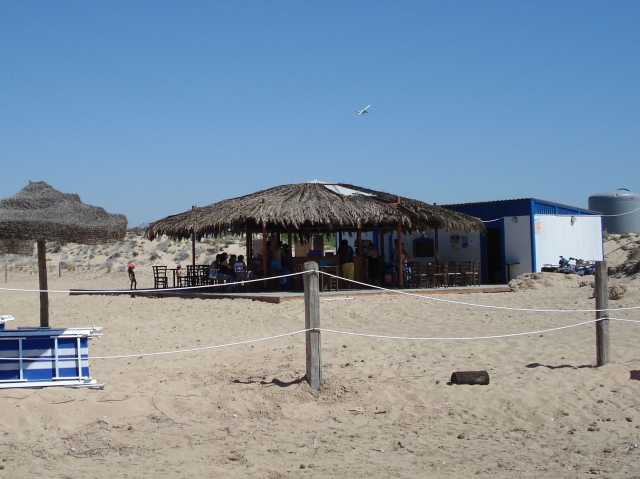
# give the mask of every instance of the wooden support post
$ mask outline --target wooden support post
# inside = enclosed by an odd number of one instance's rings
[[[59,262],[59,278],[61,278],[61,266],[62,262]]]
[[[49,327],[49,313],[48,288],[47,276],[46,259],[46,241],[40,238],[37,242],[38,262],[39,278],[40,300],[40,327]]]
[[[604,318],[608,318],[608,279],[607,266],[605,261],[597,261],[595,267],[595,293],[596,319]],[[603,366],[610,361],[610,346],[609,323],[609,319],[603,319],[596,322],[596,332],[597,366]]]
[[[263,223],[262,228],[262,242],[263,264],[263,279],[264,277],[263,285],[266,290],[267,286],[268,266],[267,237],[266,224]]]
[[[247,265],[250,265],[251,261],[250,260],[250,249],[249,236],[250,234],[247,220],[245,215],[245,261]]]
[[[7,283],[7,264],[5,264],[5,283]]]
[[[194,272],[195,270],[196,261],[195,246],[195,229],[192,233],[192,264],[194,268]],[[192,210],[195,210],[195,205],[192,205]]]
[[[403,274],[402,253],[403,249],[402,238],[401,221],[402,220],[398,219],[397,227],[398,245],[397,247],[398,251],[397,263],[398,279],[398,286],[403,288],[404,283],[403,278]],[[398,204],[400,199],[398,198]]]
[[[303,264],[303,271],[313,271],[303,275],[304,289],[305,313],[305,329],[320,328],[319,291],[319,265],[315,262],[311,261]],[[319,329],[305,332],[306,338],[306,379],[312,389],[317,391],[322,385],[321,337]]]
[[[439,240],[439,231],[437,227],[436,227],[434,231],[435,254],[435,256],[436,264],[440,264]]]

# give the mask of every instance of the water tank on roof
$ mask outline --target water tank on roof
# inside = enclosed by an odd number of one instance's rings
[[[621,189],[595,194],[589,197],[588,202],[589,209],[603,214],[602,221],[602,228],[609,233],[640,233],[640,195],[629,191],[628,189],[620,188]]]

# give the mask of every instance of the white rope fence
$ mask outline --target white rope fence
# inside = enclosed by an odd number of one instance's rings
[[[44,292],[51,293],[72,294],[70,293],[94,294],[98,293],[107,294],[124,294],[129,295],[138,292],[165,292],[197,290],[207,289],[235,287],[242,286],[245,284],[286,278],[306,274],[308,272],[297,272],[291,274],[246,280],[208,285],[168,288],[121,289],[107,290],[47,290],[33,289],[11,288],[0,288],[1,291],[40,293]]]
[[[392,336],[367,334],[341,331],[322,328],[317,328],[317,330],[332,333],[371,338],[402,340],[421,341],[468,341],[492,339],[497,339],[538,334],[567,329],[597,322],[598,320],[591,320],[570,325],[534,331],[499,335],[468,337],[414,337]]]
[[[193,348],[176,350],[165,351],[149,353],[136,353],[123,355],[88,357],[85,359],[113,359],[136,358],[154,356],[159,356],[195,352],[222,348],[227,347],[244,345],[296,335],[310,331],[308,328],[304,330],[296,331],[262,338],[223,344]],[[44,361],[51,362],[51,358],[33,357],[24,357],[20,358],[12,357],[0,357],[0,361],[15,361],[19,359],[30,361]],[[59,361],[72,361],[78,359],[74,356],[60,357]]]
[[[303,271],[284,275],[220,284],[170,288],[156,288],[112,290],[49,290],[14,288],[0,288],[0,291],[37,293],[44,292],[66,294],[78,293],[87,294],[121,294],[130,295],[139,292],[167,292],[196,290],[235,287],[250,283],[271,280],[283,279],[309,273]],[[385,292],[392,293],[439,302],[464,306],[491,309],[526,312],[557,313],[583,313],[600,311],[595,309],[550,309],[522,308],[471,303],[446,299],[395,289],[386,288],[340,277],[323,271],[318,272],[329,277]],[[637,310],[640,306],[632,306],[617,308],[609,308],[605,311],[614,311]]]
[[[640,309],[640,306],[625,307],[619,308],[609,308],[605,310],[589,309],[546,309],[524,308],[509,307],[503,306],[486,305],[474,303],[470,303],[439,298],[422,294],[418,294],[396,289],[391,289],[347,279],[342,277],[336,276],[320,270],[321,274],[334,278],[356,284],[383,291],[422,299],[426,299],[434,301],[465,306],[492,309],[529,312],[560,313],[581,313],[601,311],[614,311],[633,310]]]
[[[640,323],[640,320],[636,320],[617,318],[601,318],[563,326],[533,331],[484,336],[460,337],[421,337],[381,335],[335,330],[326,328],[313,328],[296,331],[255,339],[202,347],[147,353],[135,353],[123,355],[103,356],[93,356],[89,359],[120,359],[181,354],[244,345],[296,335],[310,331],[318,331],[344,335],[378,339],[402,340],[411,341],[469,341],[510,338],[540,334],[569,329],[594,323],[607,319],[625,322]],[[21,359],[31,361],[51,361],[51,358],[31,357],[24,357]],[[14,361],[18,358],[0,357],[0,361]],[[60,360],[72,360],[76,357],[62,358]]]
[[[558,216],[592,216],[611,217],[615,217],[622,216],[633,213],[640,210],[640,207],[633,210],[624,213],[614,214],[610,214],[588,215],[555,215]],[[484,223],[489,223],[506,219],[511,217],[513,216],[504,216],[502,217],[501,217],[489,220],[480,220]]]

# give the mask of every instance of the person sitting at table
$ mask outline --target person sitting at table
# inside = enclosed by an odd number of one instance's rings
[[[248,271],[244,261],[244,255],[239,255],[234,265],[234,270],[236,279],[239,280],[252,279],[252,271]]]
[[[282,246],[282,257],[281,264],[282,262],[282,267],[291,270],[292,268],[292,258],[291,251],[288,244],[284,243]]]
[[[218,254],[215,261],[211,263],[209,273],[209,279],[220,280],[233,281],[233,276],[230,274],[231,272],[228,266],[224,265],[224,254]]]
[[[272,251],[272,258],[271,265],[273,272],[276,276],[278,274],[282,268],[282,255],[283,251],[282,246],[283,243],[280,241],[278,241],[277,245]]]
[[[233,254],[229,256],[228,263],[229,267],[233,270],[234,270],[234,267],[237,260],[237,256],[234,254]]]
[[[243,255],[239,255],[236,260],[233,267],[236,274],[236,276],[238,272],[242,272],[246,271],[246,266],[244,262],[244,257]]]
[[[233,279],[234,273],[233,269],[229,265],[227,258],[228,258],[228,253],[221,253],[218,262],[218,272],[228,276],[228,279]]]
[[[263,257],[262,253],[258,253],[257,257],[252,259],[251,262],[251,269],[253,272],[253,276],[263,278]]]

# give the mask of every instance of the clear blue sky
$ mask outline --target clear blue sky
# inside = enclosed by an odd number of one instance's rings
[[[350,183],[441,204],[532,197],[584,207],[590,194],[623,187],[640,193],[640,1],[426,2],[173,1],[47,2],[0,1],[0,197],[12,196],[30,181],[46,181],[60,191],[78,193],[84,201],[127,216],[131,226],[277,185],[317,179]],[[371,104],[369,115],[357,116],[354,111]]]

